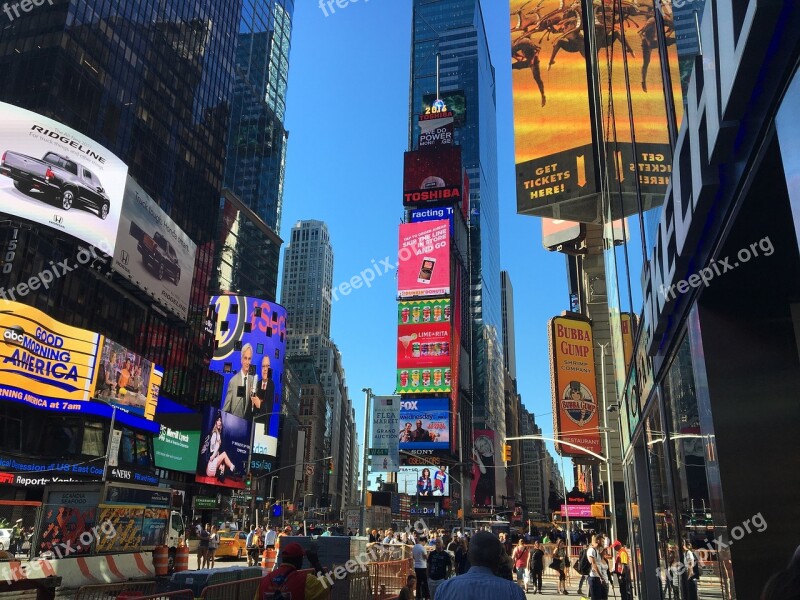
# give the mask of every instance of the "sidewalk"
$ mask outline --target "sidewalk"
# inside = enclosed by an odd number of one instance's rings
[[[529,593],[525,596],[529,600],[539,599],[546,600],[564,599],[569,598],[576,600],[580,600],[583,598],[588,598],[588,593],[587,588],[583,590],[583,595],[579,595],[577,592],[577,588],[571,589],[568,588],[569,595],[557,594],[555,584],[548,585],[546,582],[543,586],[543,595]]]

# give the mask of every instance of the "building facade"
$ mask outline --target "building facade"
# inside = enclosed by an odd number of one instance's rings
[[[461,146],[463,166],[469,178],[470,194],[470,306],[472,326],[470,350],[472,370],[473,423],[476,429],[490,429],[505,432],[505,418],[500,285],[499,216],[497,170],[496,113],[494,68],[489,51],[482,11],[479,0],[414,0],[412,41],[409,148],[417,147],[419,132],[416,117],[422,109],[423,95],[437,93],[437,54],[440,58],[439,93],[462,90],[466,100],[466,126],[456,128],[455,143]]]

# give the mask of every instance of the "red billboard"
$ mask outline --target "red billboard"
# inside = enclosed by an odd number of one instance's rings
[[[399,239],[398,296],[404,298],[442,296],[450,294],[450,246],[449,219],[400,225]]]
[[[437,324],[399,325],[398,330],[397,353],[397,365],[398,369],[409,368],[437,367],[450,366],[450,323]]]
[[[417,206],[421,204],[438,203],[454,203],[460,201],[462,196],[462,182],[461,149],[456,146],[436,146],[429,148],[405,153],[404,162],[404,206]]]

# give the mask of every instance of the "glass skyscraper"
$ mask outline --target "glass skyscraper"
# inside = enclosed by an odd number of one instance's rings
[[[235,78],[224,184],[277,235],[280,230],[280,225],[288,134],[284,125],[290,45],[294,0],[243,0],[235,60]],[[255,225],[247,225],[241,240],[244,247],[238,250],[243,254],[256,255],[259,266],[258,279],[263,282],[259,289],[251,290],[258,296],[275,299],[280,250],[280,244],[270,237],[260,235]],[[235,280],[244,279],[233,274]]]
[[[495,70],[491,60],[481,7],[479,0],[414,0],[409,141],[411,149],[416,148],[419,132],[416,116],[421,112],[423,95],[436,93],[436,56],[440,55],[440,92],[463,90],[466,98],[466,124],[456,130],[455,142],[461,146],[463,163],[470,180],[470,225],[472,342],[470,350],[473,374],[473,423],[476,429],[485,428],[504,433],[505,427],[500,278],[499,219],[497,169]]]

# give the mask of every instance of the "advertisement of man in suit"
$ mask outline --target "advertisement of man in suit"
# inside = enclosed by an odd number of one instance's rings
[[[252,416],[260,416],[272,412],[275,394],[275,385],[272,379],[271,361],[269,356],[265,355],[262,360],[260,378],[253,393],[253,397],[251,398]]]
[[[250,369],[253,356],[253,348],[251,344],[247,343],[242,347],[241,354],[241,369],[231,379],[228,386],[222,410],[242,418],[248,419],[252,418],[252,399],[255,389],[255,376],[250,374]]]

